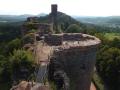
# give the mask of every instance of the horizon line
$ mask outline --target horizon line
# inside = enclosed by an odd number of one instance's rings
[[[73,17],[112,17],[112,16],[119,17],[120,15],[70,15],[70,14],[67,14],[68,15]],[[23,15],[37,16],[41,14],[45,14],[45,15],[48,15],[49,13],[30,14],[30,13],[24,13],[24,14],[0,14],[1,17],[3,15],[3,16],[23,16]],[[66,13],[65,14],[66,14]],[[41,15],[42,16],[42,15]],[[44,15],[43,16],[44,16]]]

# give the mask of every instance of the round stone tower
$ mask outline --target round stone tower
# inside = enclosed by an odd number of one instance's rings
[[[97,48],[100,43],[100,40],[97,38],[96,37],[85,34],[63,34],[61,35],[62,39],[62,45],[53,46],[54,50],[53,56],[55,57],[51,58],[50,69],[51,72],[49,73],[53,76],[51,77],[54,77],[56,72],[61,71],[65,73],[69,79],[69,89],[67,90],[90,90],[91,80],[93,74],[95,62],[96,62],[96,54]],[[60,35],[59,36],[60,38]],[[64,77],[63,78],[64,80]]]

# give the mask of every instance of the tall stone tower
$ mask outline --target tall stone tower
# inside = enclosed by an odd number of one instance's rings
[[[57,32],[58,30],[57,15],[57,4],[52,4],[51,7],[51,12],[50,19],[51,17],[51,22],[53,25],[53,30]]]
[[[52,4],[51,7],[51,13],[55,16],[57,16],[57,4]]]

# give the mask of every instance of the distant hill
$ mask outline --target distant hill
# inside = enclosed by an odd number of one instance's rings
[[[75,19],[84,23],[89,23],[93,24],[102,25],[108,26],[115,27],[119,25],[120,27],[120,16],[111,16],[107,17],[74,17]]]
[[[50,14],[41,13],[37,15],[31,15],[27,14],[21,15],[0,15],[0,24],[3,23],[11,23],[18,22],[22,22],[26,21],[27,17],[35,17],[33,16],[38,17],[39,17],[38,20],[39,22],[44,23],[49,23],[50,21],[50,17],[49,19],[50,15]],[[65,14],[66,13],[58,12],[57,16],[58,24],[59,25],[61,26],[64,31],[69,25],[73,24],[77,24],[81,26],[82,27],[85,25],[80,22],[76,20],[70,16]]]
[[[0,15],[0,22],[14,22],[25,21],[25,19],[30,15],[19,15],[21,16],[13,15]]]
[[[76,24],[80,26],[82,29],[83,30],[88,30],[90,31],[94,29],[94,30],[101,31],[120,31],[120,16],[116,16],[104,17],[77,17],[79,16],[75,17],[76,16],[72,17],[71,16],[64,14],[66,13],[58,12],[57,17],[58,24],[63,32],[72,24]],[[7,26],[7,22],[8,23],[11,25],[19,25],[21,26],[24,22],[25,20],[26,22],[27,17],[34,17],[35,15],[30,15],[26,14],[22,15],[0,15],[0,25],[4,25],[5,22]],[[38,21],[42,23],[49,23],[50,21],[50,14],[41,13],[41,14],[36,15],[38,18]]]
[[[110,18],[109,16],[107,23],[115,24],[119,24],[120,26],[120,16],[111,16]]]
[[[48,14],[42,13],[41,14],[35,15],[26,14],[22,15],[0,15],[0,23],[13,22],[17,22],[24,21],[28,18],[27,17],[40,16],[38,17],[42,16],[46,16]]]

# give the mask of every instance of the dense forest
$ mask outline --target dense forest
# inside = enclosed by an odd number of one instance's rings
[[[60,13],[58,13],[59,30],[63,32],[70,33],[84,33],[93,35],[101,39],[102,42],[99,48],[97,53],[96,70],[97,73],[100,77],[104,86],[112,90],[120,90],[120,45],[120,28],[116,27],[111,27],[98,25],[87,23],[82,23],[78,21],[63,13],[58,12]],[[34,58],[32,52],[26,50],[22,47],[24,46],[23,39],[31,40],[29,36],[27,36],[23,38],[21,36],[21,25],[25,22],[21,21],[18,21],[20,22],[8,22],[0,23],[0,88],[4,88],[1,90],[8,90],[11,86],[13,82],[17,82],[21,80],[28,80],[32,78],[34,71],[35,67]],[[38,19],[40,23],[41,22],[48,22],[48,19],[49,15],[43,17],[43,16]],[[21,75],[21,69],[24,68],[26,69],[26,73]],[[100,88],[98,84],[98,88],[101,90],[105,90]]]
[[[35,65],[34,67],[33,57],[32,53],[23,49],[23,46],[21,36],[21,26],[23,22],[18,22],[20,23],[1,23],[0,26],[0,88],[2,88],[2,90],[9,90],[13,82],[15,82],[17,84],[16,82],[24,78],[24,79],[28,79],[28,78],[32,76],[30,76],[34,71],[34,69]],[[23,73],[21,76],[21,68],[26,68],[26,71],[27,69],[25,76]]]

